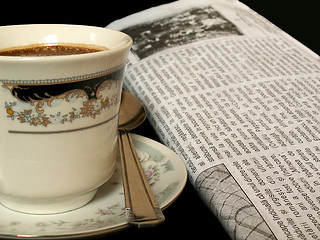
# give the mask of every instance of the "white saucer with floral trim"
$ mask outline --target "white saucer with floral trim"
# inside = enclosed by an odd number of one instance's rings
[[[68,239],[99,235],[108,233],[126,228],[128,225],[126,221],[124,207],[125,209],[120,164],[118,159],[116,171],[110,180],[99,188],[97,194],[93,200],[82,208],[65,213],[50,215],[35,215],[25,214],[13,211],[6,208],[0,204],[0,239],[60,239],[58,238]],[[138,135],[132,134],[132,137],[137,150],[138,155],[150,184],[153,191],[162,209],[166,208],[177,198],[183,189],[187,179],[187,175],[185,167],[181,159],[172,151],[163,145],[150,139]]]

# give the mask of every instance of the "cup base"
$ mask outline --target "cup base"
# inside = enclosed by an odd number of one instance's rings
[[[4,196],[0,196],[0,202],[6,207],[12,210],[19,212],[30,214],[54,214],[61,213],[77,209],[85,205],[93,199],[98,189],[94,189],[94,190],[78,196],[73,196],[64,198],[40,200],[36,199],[26,199]]]

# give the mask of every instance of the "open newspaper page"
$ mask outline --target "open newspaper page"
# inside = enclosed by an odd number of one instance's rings
[[[182,157],[188,170],[190,179],[204,200],[221,221],[233,239],[320,239],[320,79],[320,63],[317,55],[238,1],[189,1],[185,0],[164,5],[141,12],[112,23],[109,27],[122,30],[132,36],[134,40],[125,77],[125,88],[140,98],[147,108],[149,120],[164,143]]]

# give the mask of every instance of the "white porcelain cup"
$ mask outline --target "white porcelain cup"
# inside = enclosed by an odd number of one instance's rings
[[[18,25],[0,27],[0,51],[3,49],[34,44],[61,44],[65,43],[94,45],[108,48],[108,50],[85,54],[58,56],[24,57],[18,56],[0,56],[0,201],[4,206],[17,211],[35,214],[50,214],[63,212],[78,208],[89,202],[94,196],[99,186],[108,180],[114,173],[117,148],[117,140],[118,118],[121,94],[123,73],[128,52],[132,44],[132,39],[124,33],[103,28],[73,25]]]

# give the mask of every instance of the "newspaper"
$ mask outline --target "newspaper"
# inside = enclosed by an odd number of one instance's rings
[[[147,108],[148,118],[163,143],[175,151],[183,159],[188,171],[190,180],[199,192],[203,200],[220,220],[233,239],[320,239],[320,78],[320,57],[243,4],[235,0],[199,0],[195,1],[183,0],[152,8],[111,23],[108,27],[121,30],[132,36],[134,41],[126,72],[124,87],[139,98]]]

